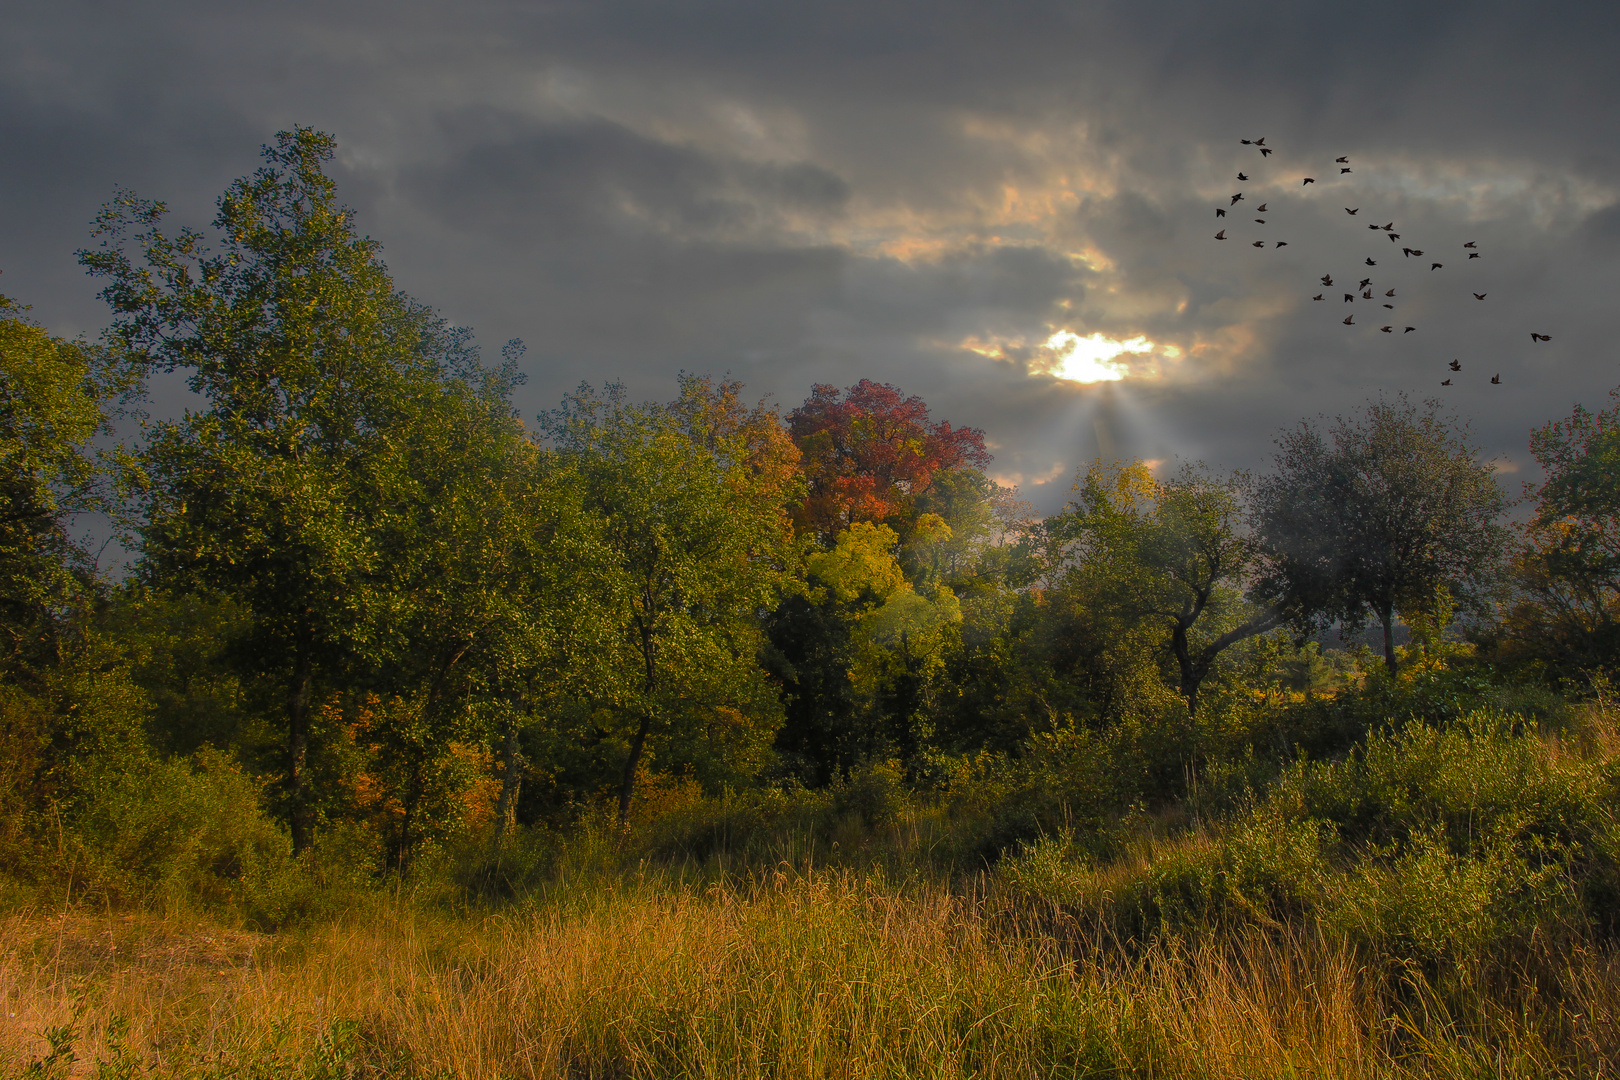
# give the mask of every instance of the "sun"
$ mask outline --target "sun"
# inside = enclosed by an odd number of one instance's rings
[[[1155,344],[1141,335],[1118,341],[1098,332],[1082,337],[1068,330],[1057,330],[1044,344],[1055,357],[1049,372],[1055,377],[1069,381],[1088,383],[1122,380],[1131,374],[1129,366],[1117,359],[1121,355],[1152,353],[1155,348]]]

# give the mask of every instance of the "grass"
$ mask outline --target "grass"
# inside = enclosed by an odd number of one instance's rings
[[[1541,960],[1558,966],[1559,999],[1551,1002],[1524,985],[1482,985],[1463,1003],[1411,973],[1365,964],[1351,946],[1308,931],[1268,932],[1259,929],[1124,948],[978,892],[837,871],[794,873],[785,869],[750,880],[695,885],[657,874],[555,894],[496,913],[454,915],[391,898],[323,925],[267,937],[173,916],[11,916],[0,928],[0,995],[6,1011],[2,1052],[9,1075],[68,1075],[65,1053],[50,1061],[49,1032],[78,1059],[75,1071],[98,1076],[262,1077],[419,1076],[472,1077],[688,1076],[769,1077],[1445,1077],[1614,1075],[1620,1046],[1620,966],[1610,952],[1586,949]]]

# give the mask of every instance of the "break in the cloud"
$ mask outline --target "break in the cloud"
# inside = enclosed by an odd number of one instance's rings
[[[72,257],[98,204],[120,184],[169,201],[180,219],[197,223],[275,130],[305,122],[340,136],[340,183],[405,288],[495,343],[519,335],[530,344],[526,410],[546,406],[579,379],[624,378],[638,394],[669,394],[676,369],[730,371],[790,407],[815,383],[883,379],[926,397],[943,417],[985,428],[998,455],[994,470],[1050,509],[1063,499],[1075,467],[1098,452],[1262,465],[1273,431],[1311,413],[1346,411],[1377,392],[1445,393],[1504,472],[1524,478],[1526,431],[1620,382],[1609,356],[1620,325],[1612,303],[1620,227],[1620,70],[1612,62],[1620,16],[1609,5],[1563,5],[1555,15],[1508,3],[1363,4],[1349,20],[1338,9],[1276,3],[1109,5],[932,2],[503,4],[291,4],[233,8],[171,0],[127,10],[79,0],[11,4],[0,48],[0,257],[4,286],[55,328],[93,332],[105,318]],[[1468,377],[1441,391],[1443,365],[1456,356]],[[1341,297],[1364,276],[1375,277],[1376,299]],[[1406,245],[1449,256],[1416,263],[1398,253]],[[1237,140],[1264,136],[1276,152],[1266,159]],[[1395,222],[1399,243],[1365,229]]]

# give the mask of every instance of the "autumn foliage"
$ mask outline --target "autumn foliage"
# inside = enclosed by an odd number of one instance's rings
[[[918,396],[905,397],[897,387],[864,379],[842,393],[829,384],[815,384],[807,401],[788,416],[789,431],[802,453],[809,494],[796,510],[795,525],[826,540],[856,521],[880,521],[899,515],[909,497],[926,493],[940,473],[964,467],[982,468],[991,460],[982,431],[969,427],[955,428],[947,421],[932,422],[927,404]]]

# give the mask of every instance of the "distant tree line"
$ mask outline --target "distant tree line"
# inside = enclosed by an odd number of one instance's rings
[[[1400,625],[1471,636],[1479,660],[1546,679],[1594,677],[1620,658],[1620,408],[1575,414],[1534,432],[1531,448],[1546,474],[1522,528],[1504,524],[1505,494],[1464,430],[1435,404],[1384,398],[1353,415],[1283,431],[1270,472],[1257,477],[1190,464],[1160,476],[1139,462],[1095,461],[1079,475],[1071,503],[1045,521],[990,477],[983,433],[934,419],[923,399],[866,379],[845,390],[821,385],[785,417],[731,379],[683,375],[669,403],[632,402],[621,385],[584,386],[529,425],[512,408],[521,344],[486,364],[468,333],[399,291],[325,174],[333,139],[299,128],[264,150],[265,166],[224,193],[211,232],[167,229],[164,205],[121,192],[104,210],[82,264],[101,281],[112,324],[97,343],[53,338],[7,299],[0,320],[0,836],[12,863],[40,849],[44,815],[97,784],[82,762],[109,752],[123,765],[208,750],[267,780],[266,797],[300,853],[331,829],[361,830],[402,871],[423,845],[482,820],[492,838],[601,804],[626,823],[645,784],[680,776],[714,791],[760,784],[836,785],[864,762],[891,761],[921,786],[952,756],[1018,751],[1042,731],[1188,722],[1249,687],[1263,656],[1308,654],[1323,631],[1377,628],[1386,675],[1398,674]],[[74,534],[84,514],[108,515],[137,559],[126,580],[107,581]],[[177,418],[149,421],[137,409],[146,375],[183,373],[199,404]]]

